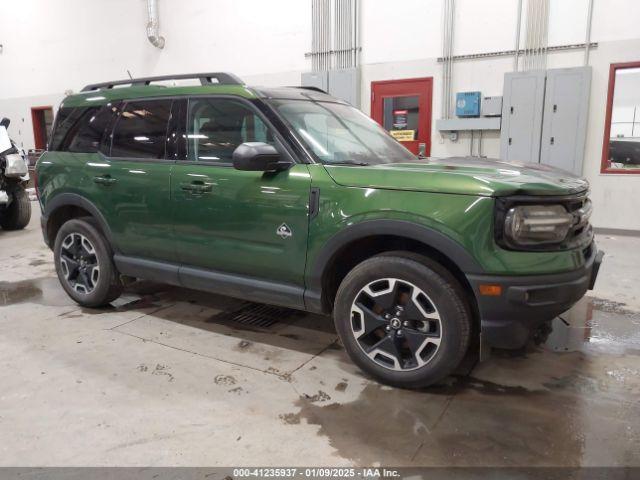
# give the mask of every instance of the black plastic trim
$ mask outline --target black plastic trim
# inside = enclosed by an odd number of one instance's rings
[[[312,220],[318,215],[319,211],[320,189],[317,187],[313,187],[310,189],[309,208],[309,219]]]
[[[339,251],[350,243],[368,237],[390,235],[403,237],[420,242],[438,251],[445,256],[463,272],[468,273],[484,273],[483,267],[459,244],[442,233],[421,225],[402,220],[368,220],[345,228],[328,240],[316,258],[307,279],[307,289],[305,293],[305,304],[310,311],[327,313],[325,308],[322,304],[322,280],[325,270]]]
[[[208,291],[219,294],[261,303],[271,304],[304,310],[303,287],[299,286],[226,273],[184,266],[179,269],[179,277],[182,285],[189,288]]]
[[[119,272],[124,275],[145,279],[178,286],[182,286],[179,280],[179,265],[148,259],[134,257],[130,257],[119,254],[114,254],[114,262]]]
[[[124,275],[156,281],[243,299],[246,300],[304,310],[303,293],[304,289],[300,286],[221,272],[148,259],[120,255],[116,254],[114,258],[117,269]]]
[[[54,247],[48,241],[47,232],[51,215],[59,208],[70,206],[76,206],[88,211],[96,220],[107,239],[113,250],[117,252],[117,248],[113,241],[113,236],[107,222],[101,212],[94,204],[84,197],[78,194],[72,193],[61,193],[50,199],[47,203],[42,213],[41,224],[45,241],[50,248]]]
[[[543,323],[547,322],[573,306],[588,290],[593,288],[604,253],[597,250],[595,243],[591,249],[592,253],[586,260],[584,266],[572,271],[553,274],[520,276],[466,275],[476,297],[480,315],[482,336],[489,346],[509,349],[520,348],[526,344],[533,330]],[[503,294],[499,296],[482,296],[478,290],[481,284],[501,285]]]

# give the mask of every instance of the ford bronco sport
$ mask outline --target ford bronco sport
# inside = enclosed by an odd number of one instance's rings
[[[395,386],[418,387],[432,384],[455,370],[473,339],[494,347],[515,348],[523,346],[535,329],[572,306],[594,283],[602,257],[593,240],[587,181],[550,167],[461,158],[446,159],[416,158],[364,113],[322,92],[303,88],[249,88],[231,74],[213,73],[201,75],[145,78],[91,85],[65,99],[58,110],[50,146],[36,166],[44,241],[53,249],[58,278],[69,296],[81,305],[96,307],[113,301],[122,291],[122,279],[136,277],[333,316],[338,334],[352,360],[376,379]],[[160,86],[157,80],[199,78],[200,86]]]

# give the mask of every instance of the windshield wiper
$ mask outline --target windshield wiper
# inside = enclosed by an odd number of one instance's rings
[[[365,166],[369,166],[370,164],[366,162],[361,161],[349,160],[345,160],[341,161],[327,162],[328,165],[348,165]]]

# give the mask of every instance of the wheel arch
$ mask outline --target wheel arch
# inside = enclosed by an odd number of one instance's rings
[[[484,270],[479,264],[459,243],[447,236],[429,227],[402,220],[369,220],[348,227],[329,239],[314,260],[307,278],[307,289],[305,293],[305,303],[308,310],[324,313],[331,313],[336,293],[341,281],[354,266],[366,259],[381,253],[393,251],[406,251],[426,256],[439,263],[455,277],[469,296],[472,309],[478,311],[474,292],[466,277],[469,273],[482,273]]]
[[[53,248],[56,236],[60,228],[65,222],[74,218],[89,216],[95,219],[100,230],[105,236],[111,248],[115,251],[115,247],[112,240],[112,234],[107,222],[98,208],[88,199],[78,194],[72,193],[62,193],[51,199],[46,205],[43,212],[42,221],[43,234],[45,241],[50,248]]]

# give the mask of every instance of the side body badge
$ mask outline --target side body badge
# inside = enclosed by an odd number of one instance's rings
[[[279,236],[283,239],[286,239],[292,236],[292,231],[290,227],[285,223],[283,223],[277,228],[276,233]]]

